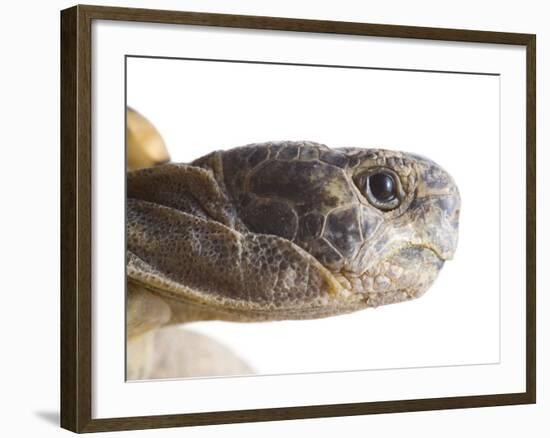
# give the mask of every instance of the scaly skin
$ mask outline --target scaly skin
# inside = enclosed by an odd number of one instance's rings
[[[320,318],[420,297],[432,284],[444,262],[452,257],[457,241],[460,197],[452,178],[432,161],[414,155],[380,149],[332,149],[313,142],[271,142],[211,153],[189,164],[170,164],[129,172],[127,176],[127,267],[128,285],[127,332],[130,345],[140,345],[135,340],[160,327],[199,320],[262,321]],[[362,181],[381,170],[394,176],[396,196],[390,208],[379,203]],[[128,358],[129,377],[141,374],[142,349],[131,347]]]

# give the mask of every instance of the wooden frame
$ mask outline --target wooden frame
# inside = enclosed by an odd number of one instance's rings
[[[385,413],[535,403],[536,397],[536,322],[535,317],[536,295],[536,254],[535,239],[536,235],[535,112],[535,57],[536,35],[526,34],[431,28],[249,16],[87,6],[76,6],[61,12],[61,427],[77,432],[85,432],[182,426]],[[294,31],[487,43],[525,46],[527,55],[526,120],[527,187],[526,286],[527,319],[526,324],[526,391],[522,393],[328,405],[171,415],[102,419],[92,419],[91,318],[91,108],[91,22],[99,19]]]

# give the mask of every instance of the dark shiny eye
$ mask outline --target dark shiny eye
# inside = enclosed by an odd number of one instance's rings
[[[354,177],[354,182],[364,197],[368,200],[370,204],[380,210],[385,211],[393,210],[399,207],[405,195],[401,186],[399,178],[392,169],[380,168],[369,169],[365,172],[359,174]]]
[[[369,176],[368,181],[370,192],[374,198],[378,201],[383,203],[391,201],[395,199],[397,195],[396,184],[393,176],[385,172],[381,171],[382,172],[375,173]]]

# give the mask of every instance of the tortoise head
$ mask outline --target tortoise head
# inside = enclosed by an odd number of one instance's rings
[[[445,260],[452,258],[457,244],[460,198],[458,190],[451,176],[431,160],[416,155],[380,149],[363,149],[353,148],[331,149],[319,144],[306,142],[284,142],[238,148],[223,154],[223,172],[226,189],[237,205],[239,218],[253,232],[280,236],[291,241],[313,256],[351,293],[367,297],[370,306],[406,300],[423,294],[435,279]]]

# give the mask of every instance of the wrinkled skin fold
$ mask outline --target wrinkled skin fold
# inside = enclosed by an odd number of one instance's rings
[[[379,149],[331,148],[313,142],[275,142],[251,145],[210,154],[189,164],[170,164],[129,172],[127,178],[127,220],[128,336],[134,336],[164,325],[199,320],[218,319],[234,321],[253,321],[319,318],[420,297],[432,284],[445,261],[451,259],[457,246],[460,196],[452,177],[439,166],[428,159],[410,154]],[[391,209],[385,211],[359,181],[368,181],[368,176],[381,171],[392,176],[395,192]]]

